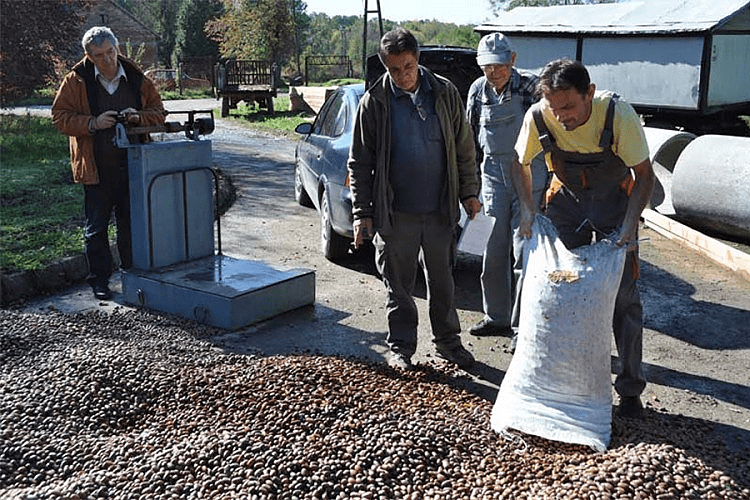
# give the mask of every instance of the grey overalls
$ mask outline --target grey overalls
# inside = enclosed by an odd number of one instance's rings
[[[558,148],[543,119],[539,104],[531,108],[544,153],[551,153],[553,169],[555,175],[546,197],[546,216],[554,223],[564,244],[571,249],[606,237],[618,230],[624,219],[633,182],[631,171],[612,150],[613,138],[613,125],[616,95],[610,101],[599,145],[604,151],[600,153],[581,153],[564,151]],[[615,388],[619,395],[625,397],[640,395],[645,387],[645,380],[641,366],[643,325],[642,320],[642,305],[636,283],[638,275],[638,249],[628,253],[614,309],[613,326],[615,340],[622,367],[615,381]]]
[[[518,227],[520,208],[511,183],[511,170],[515,155],[514,146],[523,122],[524,112],[521,93],[511,91],[511,101],[499,104],[497,95],[485,84],[480,95],[481,105],[478,121],[477,141],[483,152],[481,187],[484,210],[486,214],[496,219],[484,253],[481,280],[483,295],[483,307],[486,316],[500,327],[517,325],[517,312],[513,311],[522,258],[522,239],[514,235],[514,229]],[[532,164],[533,194],[536,204],[540,203],[546,185],[547,171],[544,161],[536,160]]]

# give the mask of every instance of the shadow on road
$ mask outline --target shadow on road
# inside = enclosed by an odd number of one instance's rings
[[[640,290],[644,307],[645,327],[662,333],[704,349],[720,350],[729,349],[750,349],[750,335],[747,334],[750,323],[750,315],[748,311],[720,304],[693,299],[696,290],[693,286],[668,272],[641,260]]]

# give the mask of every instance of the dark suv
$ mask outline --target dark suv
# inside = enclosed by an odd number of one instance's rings
[[[476,61],[476,50],[470,48],[440,45],[425,45],[420,48],[419,63],[436,73],[449,79],[458,89],[465,103],[471,84],[483,74]],[[365,81],[366,90],[386,71],[377,54],[368,56]]]

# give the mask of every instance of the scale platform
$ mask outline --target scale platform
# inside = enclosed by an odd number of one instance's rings
[[[259,261],[241,260],[222,255],[214,255],[157,269],[143,270],[134,268],[121,272],[125,303],[172,314],[212,326],[229,330],[235,330],[306,305],[313,304],[315,299],[315,271],[300,269],[282,271],[274,269]]]

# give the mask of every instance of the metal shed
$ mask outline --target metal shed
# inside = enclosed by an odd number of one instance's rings
[[[607,4],[537,7],[520,7],[504,12],[494,20],[475,28],[481,35],[498,31],[510,37],[518,54],[517,67],[538,72],[548,61],[563,57],[582,60],[598,88],[616,91],[652,124],[676,126],[699,133],[748,129],[738,120],[738,115],[750,115],[750,3],[746,0],[647,0]]]

